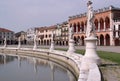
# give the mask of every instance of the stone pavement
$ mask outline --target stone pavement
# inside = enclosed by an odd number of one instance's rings
[[[112,52],[120,53],[120,46],[97,46],[97,50],[101,51],[105,51]],[[85,46],[75,46],[75,49],[85,49]],[[68,48],[68,46],[55,46],[55,48]],[[51,46],[41,46],[39,47],[44,47],[49,48]]]
[[[101,51],[105,51],[112,52],[120,53],[120,46],[97,46],[97,50]],[[85,49],[85,46],[75,46],[75,49]],[[68,46],[55,46],[55,48],[68,48]],[[46,45],[42,46],[44,45],[40,46],[40,45],[37,47],[42,48],[50,48],[50,46],[44,46]],[[32,48],[34,46],[30,45],[21,45],[21,47],[31,47]],[[7,47],[13,46],[11,47],[17,47],[17,45],[11,45]],[[2,47],[1,44],[0,47]]]

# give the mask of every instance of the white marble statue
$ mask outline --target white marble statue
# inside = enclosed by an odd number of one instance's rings
[[[91,1],[88,1],[87,5],[88,9],[87,18],[88,16],[87,23],[86,36],[87,37],[95,36],[95,26],[93,21],[94,17],[93,7],[92,6],[91,7],[92,3]]]
[[[18,41],[18,49],[19,49],[21,45],[21,41],[19,36]]]
[[[6,38],[5,36],[4,41],[4,47],[8,46],[7,45],[6,42],[7,44]]]
[[[34,45],[33,50],[37,48],[36,37],[37,39],[37,30],[34,35]]]

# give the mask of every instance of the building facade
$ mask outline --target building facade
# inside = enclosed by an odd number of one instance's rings
[[[119,34],[119,33],[120,29],[118,27],[118,30],[115,30],[114,27],[117,28],[119,25],[118,18],[120,18],[120,8],[116,8],[116,7],[111,6],[109,7],[93,11],[95,12],[95,17],[94,22],[96,29],[95,27],[96,31],[96,35],[98,39],[97,45],[104,46],[116,45],[120,45],[120,39],[119,35],[116,38],[114,35],[115,32]],[[82,14],[69,17],[69,23],[70,27],[73,27],[74,31],[74,39],[76,44],[79,45],[85,45],[84,40],[86,36],[85,35],[87,23],[87,17],[86,15],[88,14],[84,13]],[[116,22],[114,21],[117,20]]]
[[[50,45],[51,43],[51,36],[52,32],[55,34],[56,25],[53,26],[45,27],[36,28],[38,32],[37,35],[37,40],[39,45]]]
[[[56,45],[68,45],[68,22],[64,22],[62,23],[57,25],[57,29],[55,31],[55,39]]]
[[[27,43],[27,44],[32,45],[33,45],[33,43],[35,31],[36,28],[31,28],[27,30],[27,37],[26,35],[27,39],[26,37]]]
[[[118,19],[114,19],[114,23],[112,24],[114,24],[113,33],[113,39],[115,44],[113,45],[120,46],[120,18],[116,18]]]
[[[14,32],[8,29],[2,28],[0,28],[0,44],[4,44],[4,40],[6,37],[7,43],[8,45],[13,44],[14,44]]]
[[[23,31],[21,31],[16,33],[15,32],[15,36],[16,44],[18,44],[18,40],[20,36],[21,41],[21,44],[27,44],[27,33]]]

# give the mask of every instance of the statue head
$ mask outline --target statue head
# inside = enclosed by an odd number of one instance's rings
[[[93,3],[90,1],[88,1],[87,6],[91,5]]]

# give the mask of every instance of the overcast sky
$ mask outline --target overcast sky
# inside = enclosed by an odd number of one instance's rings
[[[63,22],[64,21],[68,20],[68,17],[74,15],[86,12],[87,8],[86,4],[87,0],[0,0],[0,27],[7,28],[13,31],[17,32],[22,30],[26,31],[29,28],[35,27],[48,26]],[[92,0],[93,2],[93,8],[96,9],[107,7],[111,5],[115,6],[120,8],[120,0]]]

